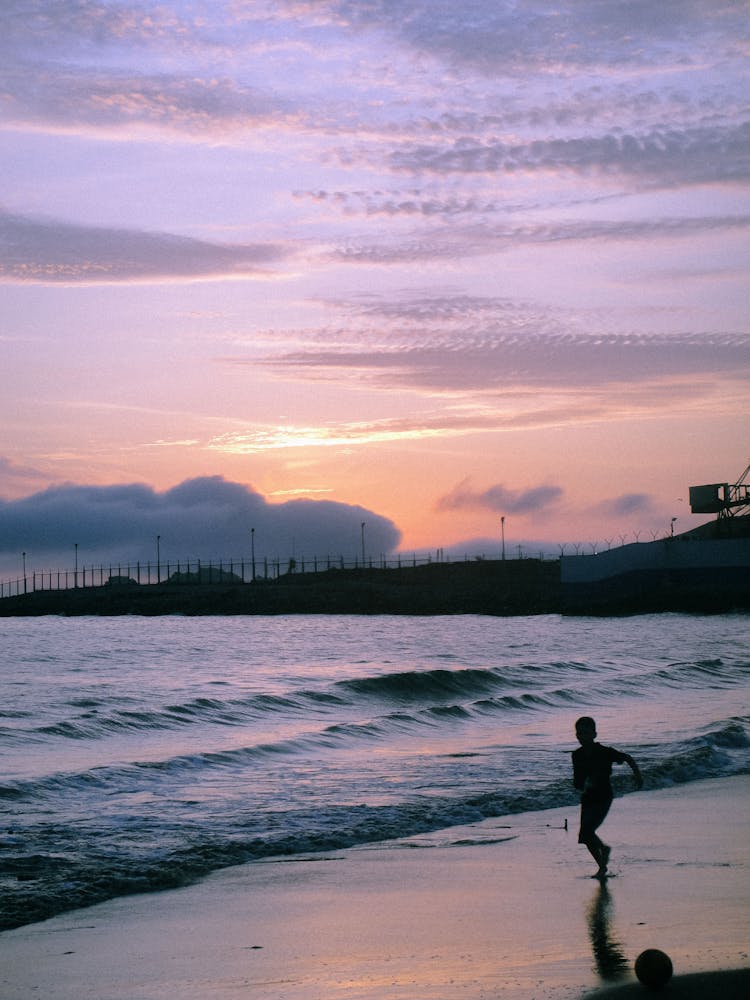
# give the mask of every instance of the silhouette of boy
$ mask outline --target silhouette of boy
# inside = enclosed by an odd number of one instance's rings
[[[596,831],[607,816],[613,797],[613,792],[610,781],[613,764],[628,764],[631,769],[638,789],[642,788],[643,780],[638,766],[630,755],[611,747],[604,746],[596,742],[596,724],[592,717],[580,717],[575,724],[576,736],[581,746],[572,753],[574,787],[582,792],[580,826],[578,842],[585,845],[599,866],[596,876],[606,877],[611,848],[602,842]]]

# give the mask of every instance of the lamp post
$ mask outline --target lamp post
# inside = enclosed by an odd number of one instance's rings
[[[157,535],[156,539],[157,555],[157,584],[160,583],[160,535]]]
[[[501,527],[502,549],[502,561],[505,561],[505,536],[504,527],[505,517],[504,514],[501,518]]]
[[[254,526],[251,530],[251,552],[252,574],[252,581],[255,582],[255,546],[254,541],[255,529]]]
[[[24,594],[28,593],[27,592],[26,566],[26,553],[24,550],[22,553],[23,576],[24,586]]]
[[[362,567],[365,568],[365,530],[366,522],[362,521],[361,524],[361,545],[362,563]]]
[[[78,588],[78,543],[74,543],[75,558],[74,569],[74,588]]]

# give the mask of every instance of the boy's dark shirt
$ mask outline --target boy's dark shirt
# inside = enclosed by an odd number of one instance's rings
[[[621,764],[626,762],[626,755],[615,749],[595,742],[587,748],[583,746],[572,752],[573,774],[574,787],[583,792],[581,801],[587,803],[609,799],[614,796],[610,782],[613,763]],[[589,781],[589,787],[584,790],[587,777]]]

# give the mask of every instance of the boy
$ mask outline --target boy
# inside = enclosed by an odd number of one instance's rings
[[[643,786],[643,780],[638,766],[630,755],[595,742],[597,733],[594,718],[580,717],[575,724],[576,736],[581,746],[572,753],[574,787],[581,791],[581,818],[578,842],[585,845],[599,866],[595,877],[604,878],[606,874],[611,848],[602,842],[596,832],[608,813],[613,797],[610,779],[613,763],[628,764],[632,771],[638,790]]]

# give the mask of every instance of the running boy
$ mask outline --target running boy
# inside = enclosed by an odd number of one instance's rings
[[[575,724],[576,736],[581,746],[572,753],[574,787],[582,792],[581,801],[581,818],[578,842],[585,845],[599,866],[596,875],[603,878],[606,874],[611,848],[602,842],[596,832],[608,813],[613,797],[610,779],[613,764],[628,764],[632,771],[638,790],[643,786],[643,780],[638,766],[630,755],[595,742],[597,733],[594,718],[580,717]]]

